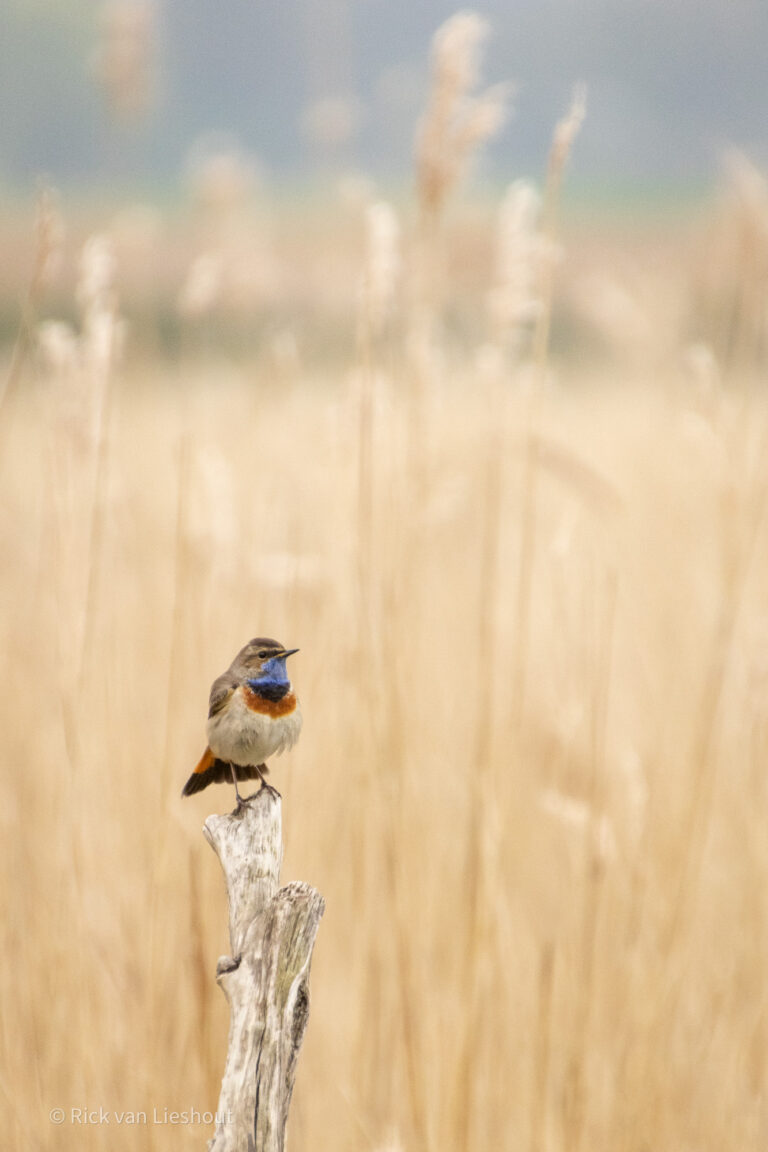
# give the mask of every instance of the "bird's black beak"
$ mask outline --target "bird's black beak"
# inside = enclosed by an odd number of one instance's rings
[[[284,659],[291,655],[292,655],[299,651],[297,647],[296,649],[286,650],[281,654],[281,658]]]

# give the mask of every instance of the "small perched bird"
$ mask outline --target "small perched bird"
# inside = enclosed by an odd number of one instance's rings
[[[216,679],[211,687],[207,728],[208,745],[199,763],[183,788],[182,796],[192,795],[212,783],[230,780],[234,783],[238,805],[243,802],[236,781],[260,778],[263,787],[268,769],[265,762],[269,757],[293,746],[300,735],[302,720],[300,708],[286,671],[286,660],[299,649],[287,649],[275,640],[259,637],[250,641],[237,655],[228,670]]]

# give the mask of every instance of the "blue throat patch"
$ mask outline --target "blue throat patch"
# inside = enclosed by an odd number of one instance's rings
[[[286,658],[276,656],[265,662],[260,676],[247,681],[250,688],[258,695],[268,700],[278,701],[284,697],[290,689],[290,684],[285,665]]]

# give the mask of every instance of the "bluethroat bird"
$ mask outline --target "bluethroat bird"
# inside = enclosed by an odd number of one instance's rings
[[[286,659],[299,649],[288,649],[273,639],[258,637],[250,641],[237,655],[228,670],[214,681],[210,692],[207,728],[208,745],[199,763],[183,788],[182,796],[192,795],[213,783],[231,780],[234,784],[239,806],[243,801],[237,786],[238,780],[260,779],[263,787],[266,783],[264,777],[268,770],[265,762],[269,757],[293,746],[300,735],[302,717],[298,701],[287,675]]]

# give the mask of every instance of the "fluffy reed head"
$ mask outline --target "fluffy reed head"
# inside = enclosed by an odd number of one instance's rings
[[[399,249],[400,229],[398,218],[394,208],[386,201],[377,201],[368,206],[366,213],[366,254],[362,290],[362,305],[365,318],[373,335],[379,333],[386,322],[393,304],[400,271],[400,253]]]
[[[155,25],[154,4],[149,0],[111,0],[102,7],[100,40],[93,64],[94,75],[104,91],[109,107],[117,119],[135,120],[146,112],[151,102],[153,81],[152,73],[156,30]]]
[[[427,106],[418,130],[416,149],[417,181],[419,199],[423,213],[437,215],[449,194],[465,170],[472,154],[484,141],[497,132],[503,122],[508,94],[508,86],[498,85],[473,96],[472,91],[478,82],[480,49],[488,28],[486,21],[472,11],[455,14],[436,31],[432,43],[432,80]]]
[[[509,186],[499,209],[494,282],[488,296],[488,310],[494,342],[520,352],[525,336],[541,312],[541,268],[551,253],[551,244],[539,229],[541,199],[535,187],[527,181],[518,180]]]

